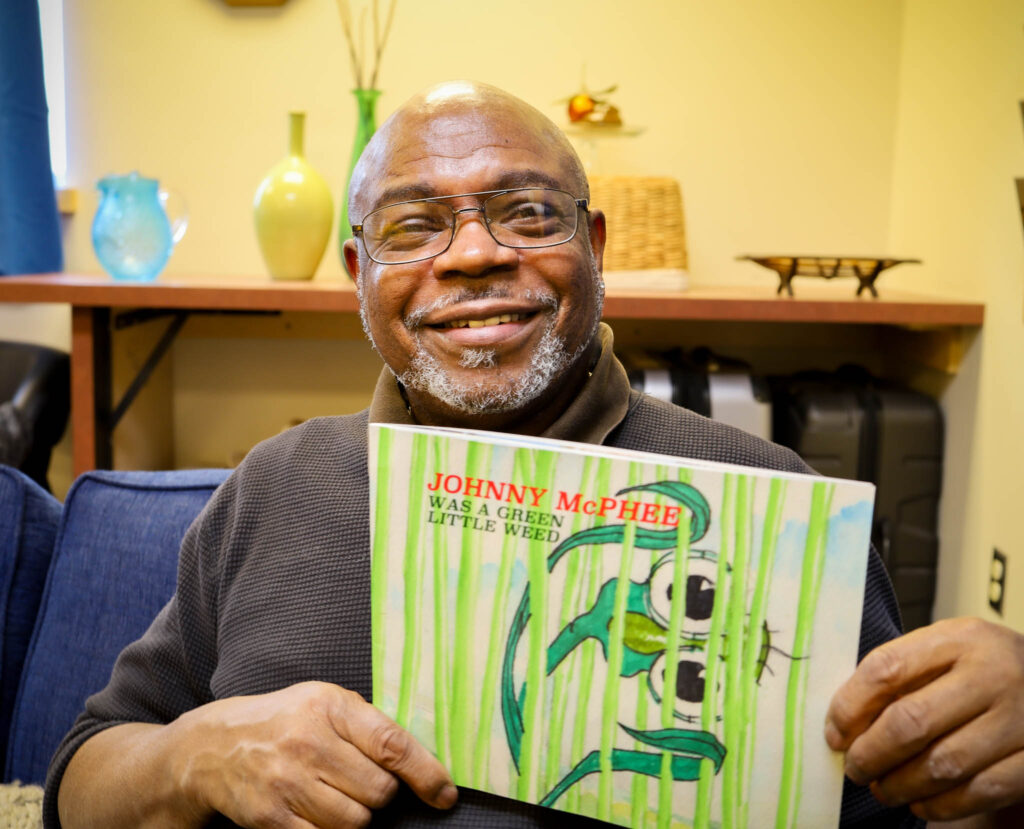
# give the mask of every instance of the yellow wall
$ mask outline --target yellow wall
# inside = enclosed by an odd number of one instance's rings
[[[925,265],[895,269],[880,284],[988,301],[988,322],[957,379],[945,387],[950,459],[944,501],[940,612],[984,612],[984,572],[994,543],[1009,553],[1011,586],[1024,541],[1014,507],[1013,477],[1024,456],[1010,412],[1024,392],[1015,364],[1022,345],[1021,233],[1011,178],[1024,175],[1024,136],[1018,110],[1024,16],[1018,0],[751,0],[714,3],[643,0],[522,0],[516,3],[401,0],[381,71],[381,117],[426,83],[462,76],[496,83],[562,120],[560,99],[576,90],[583,68],[592,87],[620,84],[613,97],[628,123],[646,129],[638,138],[605,141],[598,150],[598,172],[676,176],[683,184],[692,283],[759,282],[772,276],[733,258],[746,252],[877,253],[924,258]],[[84,190],[84,208],[66,227],[67,269],[98,271],[89,243],[94,180],[108,172],[138,169],[184,192],[191,210],[191,228],[169,264],[169,273],[251,274],[263,271],[251,224],[251,198],[260,178],[285,151],[287,110],[307,110],[307,155],[340,195],[353,131],[352,79],[333,0],[292,0],[278,10],[232,10],[218,0],[149,0],[143,8],[128,0],[65,0],[69,116],[69,179]],[[254,442],[298,418],[361,407],[379,364],[360,340],[218,339],[209,319],[175,347],[175,460],[182,465],[230,462]],[[333,245],[317,277],[344,278]]]
[[[766,249],[873,250],[885,245],[888,226],[901,19],[900,6],[890,0],[833,3],[768,1],[719,3],[598,0],[525,0],[514,5],[456,0],[422,3],[401,1],[380,75],[382,117],[423,85],[454,77],[472,77],[505,87],[562,121],[562,106],[555,101],[577,90],[583,68],[592,87],[620,84],[615,98],[628,122],[647,129],[638,139],[605,142],[599,163],[606,172],[672,174],[684,183],[695,279],[748,279],[752,266],[732,262],[735,253]],[[285,151],[287,110],[307,110],[307,156],[340,191],[353,131],[352,78],[333,0],[292,0],[278,10],[231,10],[217,0],[149,0],[142,15],[130,0],[66,0],[71,171],[86,188],[102,173],[137,168],[184,192],[191,207],[192,227],[170,264],[171,273],[260,273],[263,268],[251,229],[250,202],[259,179]],[[96,269],[85,221],[76,221],[68,236],[68,269]],[[341,262],[332,250],[319,275],[340,276]]]
[[[921,256],[936,290],[986,302],[986,322],[962,369],[942,398],[947,417],[947,465],[941,521],[943,556],[936,610],[939,615],[976,614],[995,618],[985,600],[993,546],[1009,555],[1006,619],[1018,629],[1024,629],[1024,528],[1021,518],[1024,460],[1024,370],[1024,237],[1014,178],[1024,178],[1024,130],[1020,102],[1024,100],[1024,4],[1017,0],[913,0],[906,5],[902,50],[900,99],[893,181],[891,247]],[[910,274],[891,273],[894,286]]]

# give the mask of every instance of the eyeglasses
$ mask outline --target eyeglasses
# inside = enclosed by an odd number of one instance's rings
[[[485,226],[496,243],[510,248],[529,249],[555,246],[573,240],[578,228],[578,209],[588,212],[588,200],[576,198],[568,192],[551,188],[519,188],[508,190],[487,191],[405,201],[383,206],[367,214],[361,224],[352,225],[353,236],[360,236],[370,260],[382,264],[406,264],[431,258],[446,251],[454,239],[457,215],[474,212],[482,213]],[[468,196],[487,196],[478,207],[453,208],[443,201]]]

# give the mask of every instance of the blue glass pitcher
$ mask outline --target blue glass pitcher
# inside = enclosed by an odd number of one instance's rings
[[[171,193],[160,188],[158,180],[142,177],[136,171],[126,175],[111,175],[100,180],[97,185],[101,198],[92,227],[93,246],[99,262],[110,275],[119,280],[148,281],[155,279],[165,266],[175,245],[183,236],[187,227],[187,214],[183,206],[172,221],[164,208]]]

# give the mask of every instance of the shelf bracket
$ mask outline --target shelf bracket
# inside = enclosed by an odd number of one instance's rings
[[[112,433],[123,416],[142,389],[188,319],[190,311],[181,310],[172,312],[164,311],[155,311],[147,313],[145,309],[116,315],[114,328],[122,328],[170,313],[173,318],[165,331],[150,353],[120,400],[110,415],[108,429]]]
[[[114,315],[113,326],[114,330],[121,330],[166,317],[172,317],[171,321],[164,333],[156,344],[107,420],[107,435],[111,434],[147,382],[190,316],[197,314],[215,315],[278,316],[281,312],[276,310],[204,309],[179,310],[158,308],[142,308],[122,311]]]
[[[889,328],[885,330],[883,341],[888,352],[902,355],[905,359],[947,375],[954,375],[958,372],[963,359],[976,330],[960,326],[939,329]]]

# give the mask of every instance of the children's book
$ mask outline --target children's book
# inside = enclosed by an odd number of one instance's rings
[[[825,827],[839,824],[843,759],[827,747],[822,731],[829,698],[856,665],[874,489],[871,484],[474,430],[370,425],[372,545],[373,703],[408,729],[449,768],[457,784],[630,827]]]

